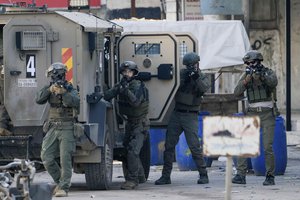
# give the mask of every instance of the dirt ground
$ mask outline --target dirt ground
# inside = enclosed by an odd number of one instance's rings
[[[86,188],[84,175],[74,174],[72,178],[72,186],[68,197],[64,198],[52,198],[55,199],[64,199],[81,200],[94,199],[117,200],[121,199],[126,200],[140,199],[147,200],[160,200],[164,199],[181,200],[188,200],[197,199],[210,200],[225,199],[225,174],[226,162],[222,161],[214,160],[211,167],[208,170],[210,183],[205,185],[200,185],[196,184],[198,176],[197,171],[179,171],[175,162],[171,178],[172,182],[172,185],[158,186],[154,185],[154,181],[159,178],[161,174],[162,166],[151,166],[149,178],[147,182],[138,186],[138,189],[131,191],[125,191],[120,189],[120,186],[124,179],[122,175],[122,170],[121,163],[114,163],[113,182],[111,189],[106,191],[90,191]],[[231,200],[281,200],[285,199],[294,200],[299,200],[300,184],[300,172],[299,168],[300,164],[300,148],[295,146],[288,146],[288,158],[287,167],[284,175],[276,176],[275,180],[276,184],[275,186],[262,186],[265,177],[252,174],[247,174],[247,185],[239,185],[233,184],[231,191]],[[34,182],[52,183],[52,181],[48,174],[44,172],[36,174]]]

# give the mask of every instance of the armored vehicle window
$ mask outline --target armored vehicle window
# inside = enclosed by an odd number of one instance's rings
[[[17,48],[21,50],[45,50],[46,48],[46,33],[41,31],[23,31],[21,32],[16,32],[16,38]]]
[[[135,54],[138,55],[155,54],[160,54],[160,44],[158,43],[145,43],[141,44],[135,44]]]
[[[188,48],[185,42],[181,42],[183,43],[180,43],[180,58],[183,58],[186,53],[188,52]]]

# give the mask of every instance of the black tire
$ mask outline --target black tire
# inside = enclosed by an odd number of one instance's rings
[[[107,132],[105,142],[105,146],[101,148],[101,163],[89,163],[85,164],[85,177],[87,186],[89,190],[108,190],[112,182],[113,162],[113,148],[111,140],[109,136],[109,132],[108,134]]]
[[[122,166],[124,179],[127,180],[128,172],[127,162],[127,158],[124,156],[122,160]]]
[[[150,171],[150,166],[151,152],[150,139],[149,135],[148,135],[145,141],[140,153],[140,157],[144,170],[146,180],[148,179]]]

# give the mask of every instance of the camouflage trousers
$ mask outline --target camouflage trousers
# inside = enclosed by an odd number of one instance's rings
[[[273,175],[274,177],[275,167],[275,158],[273,150],[274,133],[275,125],[275,118],[272,109],[260,112],[254,112],[252,111],[247,113],[248,116],[259,116],[261,122],[262,134],[263,144],[264,148],[265,162],[266,170],[266,174]],[[237,170],[237,174],[245,176],[247,172],[247,159],[245,158],[238,158],[237,163],[238,165]]]
[[[202,148],[199,141],[198,132],[198,113],[184,113],[176,111],[173,111],[167,128],[165,144],[164,159],[164,164],[162,174],[163,176],[170,177],[172,169],[175,152],[175,147],[179,140],[179,137],[184,130],[185,137],[190,150],[194,161],[200,174],[207,174],[206,165],[203,157]]]
[[[49,130],[48,130],[46,135],[43,140],[41,154],[41,158],[43,162],[44,166],[53,179],[56,184],[58,184],[59,188],[64,190],[68,192],[71,185],[72,167],[72,155],[75,151],[75,144],[74,129],[73,122],[60,122],[60,125],[51,125]]]
[[[144,142],[147,137],[149,133],[149,127],[150,123],[148,117],[144,117],[139,119],[133,120],[128,120],[126,125],[126,129],[124,141],[124,146],[126,150],[126,156],[127,160],[126,164],[128,169],[128,173],[126,176],[126,180],[134,182],[138,184],[139,180],[138,179],[139,176],[144,176],[144,171],[139,155],[140,155],[140,151],[143,146]]]

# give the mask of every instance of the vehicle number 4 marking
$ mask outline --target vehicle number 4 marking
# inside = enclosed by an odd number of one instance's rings
[[[26,78],[35,78],[36,76],[36,66],[35,55],[26,55]]]

